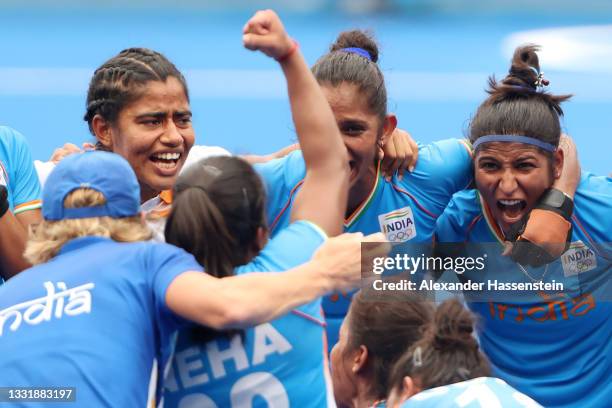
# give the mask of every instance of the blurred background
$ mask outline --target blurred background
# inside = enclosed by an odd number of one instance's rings
[[[122,49],[132,46],[150,47],[164,53],[186,75],[190,88],[198,144],[222,146],[235,153],[267,154],[295,141],[282,74],[275,63],[262,55],[250,53],[241,47],[241,27],[256,9],[273,8],[279,12],[289,33],[296,38],[310,64],[325,52],[340,31],[353,28],[370,29],[377,37],[381,50],[380,65],[387,78],[390,110],[399,116],[399,124],[421,142],[464,136],[471,115],[485,95],[484,90],[488,75],[505,76],[514,46],[527,42],[542,44],[541,63],[553,93],[574,93],[574,99],[565,105],[564,129],[576,139],[583,168],[599,174],[609,174],[612,170],[612,2],[608,0],[305,0],[248,1],[172,0],[37,0],[1,0],[0,13],[0,123],[16,128],[27,136],[35,158],[46,160],[54,148],[68,141],[79,144],[92,138],[83,119],[87,84],[95,68]]]

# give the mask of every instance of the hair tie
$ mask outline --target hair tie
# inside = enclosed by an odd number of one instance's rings
[[[532,66],[528,67],[536,74],[537,78],[535,82],[534,81],[534,85],[536,88],[541,87],[548,86],[550,82],[550,81],[544,78],[544,72],[540,72],[539,70]]]
[[[420,346],[417,346],[413,353],[413,367],[420,367],[423,365],[422,356],[422,350]]]
[[[365,58],[369,61],[373,61],[372,60],[370,53],[364,49],[357,47],[346,47],[348,48],[343,48],[338,51],[340,51],[348,53],[352,53],[357,54]]]
[[[537,89],[534,89],[533,87],[522,85],[516,85],[506,84],[502,84],[503,87],[507,88],[511,88],[522,91],[527,91],[531,93],[533,93],[537,92]]]

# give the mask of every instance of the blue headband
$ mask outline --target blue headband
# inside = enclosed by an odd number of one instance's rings
[[[481,145],[485,143],[494,142],[501,142],[520,143],[532,145],[540,148],[547,151],[552,152],[556,152],[556,147],[551,144],[547,143],[531,137],[512,135],[487,135],[478,138],[473,145],[473,149],[475,150]]]
[[[364,49],[356,47],[346,47],[348,48],[343,48],[339,50],[344,52],[357,54],[365,58],[370,61],[372,61],[371,54],[370,56],[369,52]]]

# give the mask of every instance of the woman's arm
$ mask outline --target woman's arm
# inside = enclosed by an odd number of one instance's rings
[[[334,290],[351,290],[359,286],[363,270],[367,270],[366,265],[372,265],[373,258],[386,255],[389,248],[382,233],[378,233],[364,238],[361,233],[343,235],[330,239],[316,252],[311,261],[285,272],[275,273],[254,273],[218,279],[201,272],[185,272],[174,279],[166,291],[166,303],[171,310],[183,317],[218,330],[233,328],[244,328],[272,320],[303,304]],[[361,254],[362,242],[378,242],[380,245],[368,245],[368,251]]]
[[[12,213],[9,209],[8,198],[8,193],[5,186],[0,185],[0,276],[6,280],[30,266],[22,256],[27,238],[27,231],[25,227]],[[40,210],[35,210],[38,215],[40,216]]]
[[[278,16],[272,10],[258,11],[245,26],[243,40],[246,48],[253,50],[259,50],[279,61],[286,78],[293,119],[306,166],[306,176],[302,187],[293,204],[291,216],[292,220],[310,220],[325,230],[328,235],[336,235],[342,232],[342,224],[347,202],[349,169],[348,162],[348,155],[331,109],[320,87],[306,63],[295,42],[287,34]]]

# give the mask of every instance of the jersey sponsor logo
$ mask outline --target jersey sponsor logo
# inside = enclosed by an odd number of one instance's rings
[[[8,186],[8,175],[5,168],[4,164],[0,161],[0,185],[7,186]]]
[[[405,207],[386,214],[382,214],[378,216],[380,226],[388,241],[393,242],[404,242],[416,237],[416,227],[411,207]]]
[[[571,242],[569,249],[561,256],[563,270],[566,277],[573,276],[595,269],[597,266],[597,260],[594,252],[581,241]]]
[[[61,319],[64,315],[73,316],[91,312],[92,297],[90,290],[94,288],[95,284],[91,283],[84,284],[70,289],[69,290],[64,282],[59,282],[55,283],[49,281],[42,283],[48,293],[45,296],[11,306],[0,311],[0,338],[4,334],[5,324],[10,321],[9,329],[14,332],[18,330],[23,323],[34,326],[46,321],[50,321],[52,318]],[[59,292],[55,291],[59,288]]]

